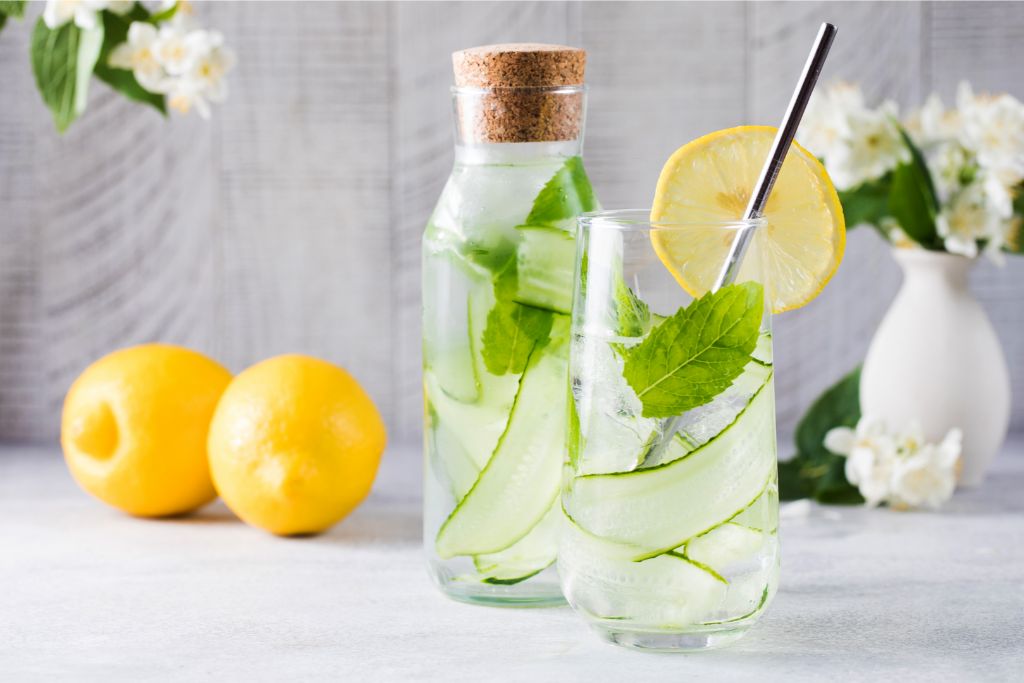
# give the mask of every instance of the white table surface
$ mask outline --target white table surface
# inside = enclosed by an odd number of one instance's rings
[[[77,490],[55,449],[0,448],[0,679],[14,681],[58,678],[81,680],[394,680],[517,681],[756,680],[917,681],[1024,680],[1024,443],[1016,442],[1001,455],[983,488],[959,493],[940,514],[813,506],[809,515],[784,519],[781,528],[783,555],[781,590],[761,623],[733,648],[691,655],[661,655],[630,651],[603,643],[567,608],[512,610],[463,605],[444,598],[428,580],[420,550],[419,459],[413,448],[394,448],[386,456],[375,492],[359,510],[324,536],[301,539],[279,539],[239,523],[220,502],[191,517],[170,521],[144,521],[124,516]]]

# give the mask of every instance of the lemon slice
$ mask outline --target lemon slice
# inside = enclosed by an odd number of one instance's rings
[[[665,164],[659,179],[651,215],[652,224],[691,224],[696,228],[652,230],[651,237],[657,255],[683,288],[696,298],[713,288],[736,232],[713,224],[737,220],[742,217],[777,130],[766,126],[743,126],[710,133],[678,149]],[[771,308],[776,313],[801,307],[815,298],[830,280],[841,261],[845,245],[845,223],[839,198],[823,166],[806,150],[794,143],[789,151],[764,212],[765,224],[757,228],[739,271],[737,282],[756,280],[764,285]]]

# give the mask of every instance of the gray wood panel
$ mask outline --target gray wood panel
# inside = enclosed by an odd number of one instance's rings
[[[61,401],[69,382],[89,361],[117,346],[157,339],[189,345],[212,354],[235,370],[275,353],[303,351],[343,364],[364,382],[383,410],[393,439],[414,438],[420,430],[419,235],[451,167],[450,51],[475,44],[528,40],[578,44],[588,48],[590,97],[585,160],[605,206],[647,205],[663,159],[678,145],[703,132],[744,122],[776,123],[815,29],[825,18],[840,24],[840,35],[825,75],[862,81],[870,97],[890,97],[911,106],[934,87],[949,100],[960,78],[1024,98],[1024,12],[1020,3],[457,3],[207,3],[198,7],[207,24],[223,31],[239,57],[229,100],[208,123],[193,117],[162,122],[155,113],[130,105],[97,84],[87,116],[62,137],[55,134],[34,86],[26,55],[30,23],[8,22],[0,43],[0,440],[53,440]],[[794,421],[821,389],[858,362],[899,281],[898,270],[874,233],[851,232],[846,261],[820,301],[776,319],[780,432],[785,452]],[[1016,396],[1024,397],[1024,261],[1012,260],[1003,270],[981,263],[971,281],[1003,337]],[[1014,410],[1014,426],[1024,429],[1024,399]]]
[[[661,166],[675,149],[698,135],[744,122],[744,104],[746,15],[741,3],[716,3],[714,7],[695,4],[645,3],[593,3],[582,6],[582,44],[588,51],[587,79],[590,87],[584,159],[601,203],[607,208],[630,208],[650,206]]]
[[[8,439],[29,440],[43,434],[52,415],[39,388],[43,386],[41,331],[40,327],[38,281],[40,239],[35,227],[42,197],[36,177],[34,158],[36,147],[35,141],[45,134],[48,122],[39,118],[41,113],[34,82],[26,61],[29,39],[27,31],[14,31],[13,21],[0,37],[0,180],[0,435]]]
[[[219,261],[217,273],[218,354],[237,369],[280,352],[308,353],[343,365],[363,383],[376,401],[393,430],[396,415],[391,386],[395,332],[391,310],[394,282],[392,211],[390,204],[392,149],[390,134],[391,56],[387,28],[393,8],[385,4],[347,3],[220,3],[210,15],[209,24],[222,28],[239,55],[229,104],[215,114],[216,226],[210,245]]]

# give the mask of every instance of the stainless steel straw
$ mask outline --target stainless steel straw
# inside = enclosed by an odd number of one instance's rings
[[[820,28],[778,131],[742,219],[749,220],[761,218],[766,204],[800,123],[837,31],[836,25],[824,22]],[[753,229],[748,227],[737,232],[724,265],[713,289],[716,290],[734,281],[738,274],[746,251],[753,234]],[[657,457],[669,443],[678,428],[681,418],[677,415],[667,421],[660,440],[649,452]]]
[[[778,131],[742,219],[749,220],[762,217],[764,209],[800,123],[837,31],[836,25],[824,22],[820,28]],[[735,280],[753,233],[751,228],[739,230],[731,246],[729,254],[716,282],[715,290]]]

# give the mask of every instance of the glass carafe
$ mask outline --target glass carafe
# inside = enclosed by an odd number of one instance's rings
[[[525,85],[510,76],[509,62],[493,56],[482,68],[493,70],[491,81],[453,88],[456,142],[455,165],[423,237],[423,333],[425,420],[424,544],[432,577],[445,593],[458,600],[491,604],[541,605],[562,602],[554,566],[560,523],[559,488],[565,454],[569,321],[574,274],[576,216],[597,206],[580,158],[585,99],[580,61],[580,83]],[[456,76],[459,83],[459,56],[456,52]]]

